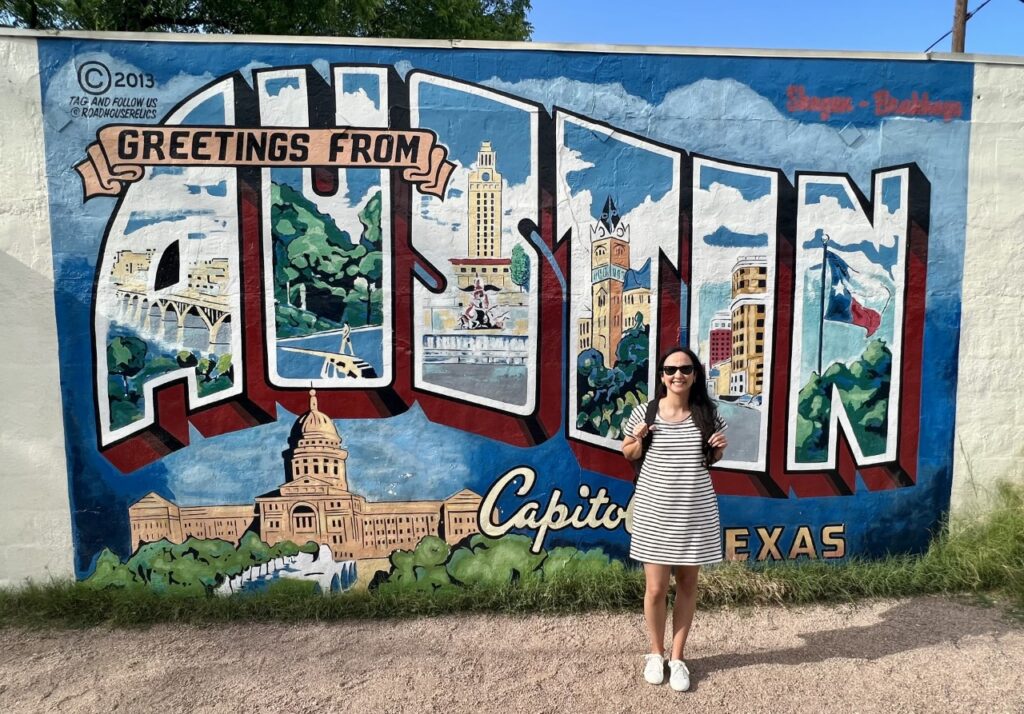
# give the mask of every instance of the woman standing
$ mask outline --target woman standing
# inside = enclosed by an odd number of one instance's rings
[[[694,352],[677,346],[663,355],[658,365],[657,416],[651,428],[645,422],[645,408],[635,407],[626,422],[622,451],[627,460],[643,460],[632,503],[632,530],[630,556],[644,564],[646,583],[644,611],[651,649],[645,657],[644,680],[655,685],[664,681],[666,604],[671,575],[674,569],[676,585],[671,652],[668,662],[672,689],[683,692],[690,687],[689,672],[682,658],[694,614],[699,566],[722,561],[722,548],[717,500],[707,467],[720,459],[727,444],[725,426],[707,392],[704,369]],[[651,436],[645,453],[644,439]]]

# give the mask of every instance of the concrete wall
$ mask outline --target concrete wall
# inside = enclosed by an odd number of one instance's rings
[[[0,240],[0,331],[3,335],[7,367],[3,370],[4,398],[0,403],[0,470],[5,514],[0,523],[0,584],[11,584],[29,576],[38,579],[71,576],[72,549],[63,423],[61,418],[56,326],[53,299],[54,288],[44,150],[35,43],[32,39],[6,40],[0,44],[2,63],[0,77],[9,109],[0,115],[0,154],[3,158],[0,174],[0,195],[4,196]]]
[[[1024,341],[1024,323],[1020,311],[1020,292],[1015,280],[1001,277],[1024,259],[1024,203],[1020,199],[1020,188],[1024,175],[1024,66],[980,64],[975,66],[967,237],[964,256],[964,280],[957,409],[956,456],[952,498],[954,512],[969,512],[988,503],[997,481],[1024,482],[1024,442],[1020,437],[1024,411],[1014,393],[1024,382],[1024,362],[1021,358],[1021,345]]]
[[[707,362],[707,388],[730,425],[727,458],[712,471],[727,558],[781,560],[920,550],[949,508],[972,511],[999,478],[1019,481],[1015,387],[1022,384],[1014,286],[995,267],[1012,265],[1024,216],[1017,196],[1024,145],[1020,65],[874,56],[607,52],[606,62],[567,48],[334,45],[240,45],[201,37],[142,44],[97,36],[79,41],[18,35],[0,40],[10,110],[1,118],[3,330],[9,347],[0,435],[6,510],[0,528],[0,584],[67,574],[117,585],[132,577],[122,561],[166,558],[179,568],[173,585],[154,579],[151,588],[206,587],[181,561],[186,537],[227,575],[263,540],[288,558],[288,541],[329,546],[335,560],[356,560],[362,581],[390,567],[393,584],[421,578],[388,554],[417,547],[440,561],[428,577],[458,583],[496,566],[505,547],[529,570],[588,549],[602,562],[627,555],[631,471],[616,452],[629,407],[651,392],[656,354],[682,341]],[[366,158],[351,148],[336,177],[289,168],[283,155],[216,164],[193,150],[118,184],[105,171],[119,144],[97,133],[116,124],[156,124],[292,127],[284,145],[328,153],[336,126],[365,127]],[[311,248],[350,263],[361,284],[338,280],[334,293],[294,245],[332,223],[349,235]],[[402,141],[445,150],[418,171],[382,170],[385,149]],[[481,531],[496,538],[492,547],[467,551],[464,539]],[[611,392],[594,384],[619,379]]]

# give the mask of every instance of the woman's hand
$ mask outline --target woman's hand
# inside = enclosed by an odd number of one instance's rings
[[[653,430],[653,426],[648,426],[646,423],[642,422],[636,426],[633,431],[633,437],[641,441]]]
[[[728,444],[728,441],[723,431],[717,431],[709,439],[709,445],[717,451],[724,451]]]
[[[642,454],[642,444],[643,440],[653,429],[643,422],[636,426],[631,434],[627,434],[622,444],[622,453],[629,461],[634,461],[640,458]]]
[[[708,462],[709,466],[721,460],[728,442],[723,430],[715,432],[708,440],[708,444],[713,449]]]

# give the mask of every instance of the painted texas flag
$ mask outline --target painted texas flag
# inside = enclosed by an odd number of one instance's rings
[[[825,253],[831,276],[831,283],[824,315],[824,319],[863,327],[869,337],[877,330],[881,323],[881,311],[868,307],[868,303],[876,304],[880,298],[886,305],[891,293],[881,285],[865,279],[854,269],[849,266],[840,256],[826,248]]]

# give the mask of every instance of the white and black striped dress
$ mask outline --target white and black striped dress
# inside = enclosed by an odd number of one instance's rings
[[[651,443],[640,472],[633,498],[630,557],[640,562],[669,565],[705,565],[719,562],[723,559],[718,504],[709,473],[702,463],[702,438],[699,430],[690,416],[681,422],[667,422],[658,415]],[[625,433],[630,433],[643,421],[645,410],[642,406],[633,409],[625,425]],[[716,416],[716,430],[724,427],[724,421]]]

